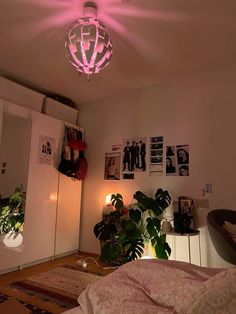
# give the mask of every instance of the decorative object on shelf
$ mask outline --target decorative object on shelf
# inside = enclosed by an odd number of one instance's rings
[[[181,234],[195,232],[194,228],[193,227],[193,217],[194,203],[192,198],[185,196],[180,196],[178,199],[178,212],[174,212],[174,231]]]
[[[103,23],[97,19],[97,7],[95,3],[91,2],[86,2],[84,6],[84,17],[78,19],[72,23],[67,32],[67,38],[65,43],[66,53],[67,57],[69,61],[79,72],[87,74],[89,80],[89,75],[96,73],[98,73],[102,70],[108,65],[112,55],[113,49],[112,43]]]
[[[168,233],[172,231],[172,227],[170,221],[166,219],[165,218],[161,225],[161,231],[164,233]]]
[[[0,232],[3,236],[3,243],[8,247],[17,247],[21,245],[23,241],[23,237],[21,233],[23,231],[24,217],[25,199],[25,195],[21,188],[16,188],[14,192],[10,197],[9,204],[3,207],[0,216]]]
[[[166,241],[166,235],[161,233],[161,223],[160,216],[163,212],[170,204],[171,198],[167,190],[158,189],[154,198],[149,197],[140,191],[135,192],[134,198],[137,202],[128,206],[128,208],[124,207],[123,199],[121,194],[112,194],[112,204],[115,208],[115,210],[105,217],[106,218],[94,226],[94,234],[101,242],[101,260],[114,263],[121,264],[142,257],[144,250],[145,243],[151,242],[156,257],[166,259],[170,256],[171,250]]]

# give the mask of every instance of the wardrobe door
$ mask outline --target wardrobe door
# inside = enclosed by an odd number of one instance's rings
[[[80,214],[81,192],[81,181],[75,180],[64,175],[60,173],[59,178],[58,197],[57,220],[55,248],[55,255],[58,256],[63,255],[74,252],[78,249],[79,236]]]
[[[61,147],[61,142],[62,122],[58,120],[37,112],[32,112],[32,127],[30,153],[27,190],[26,197],[25,223],[24,228],[24,244],[25,248],[24,261],[25,264],[35,261],[43,260],[54,256],[54,251],[56,220],[59,174],[57,170],[59,159],[59,154]]]
[[[5,206],[9,205],[9,199],[16,188],[20,188],[24,193],[27,189],[28,163],[30,149],[31,131],[31,113],[29,109],[17,105],[0,99],[0,196],[0,214]],[[17,239],[24,237],[24,232],[18,236],[14,235],[14,240],[10,241],[11,237],[4,232],[0,236],[0,274],[8,271],[17,269],[17,267],[23,264],[25,251],[24,248],[24,238],[22,243],[17,241]],[[1,227],[4,220],[2,216],[1,223]]]

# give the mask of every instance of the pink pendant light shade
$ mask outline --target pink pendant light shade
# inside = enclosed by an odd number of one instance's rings
[[[96,6],[90,3],[87,7],[85,4],[84,13],[84,17],[77,20],[73,22],[69,28],[67,33],[67,37],[65,45],[66,50],[66,54],[69,61],[78,71],[84,73],[88,75],[98,73],[102,70],[108,65],[112,55],[112,45],[111,40],[109,36],[106,32],[105,27],[101,22],[97,20],[96,15]]]

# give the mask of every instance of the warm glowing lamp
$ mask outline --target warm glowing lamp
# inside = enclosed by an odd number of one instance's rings
[[[105,199],[106,205],[111,205],[111,198],[112,194],[108,194],[108,196],[107,194]]]
[[[144,251],[142,256],[141,259],[151,259],[156,258],[155,250],[152,245],[151,242],[152,241],[146,241],[144,244]]]
[[[89,78],[90,74],[98,73],[102,70],[108,65],[112,55],[112,43],[110,38],[105,29],[105,27],[97,18],[97,7],[95,3],[87,2],[84,6],[84,17],[77,20],[72,23],[67,32],[67,36],[65,44],[66,52],[69,61],[79,72],[87,74]]]
[[[114,209],[111,203],[111,195],[113,194],[108,194],[105,198],[106,205],[103,206],[102,217],[105,218],[105,216],[109,215]]]

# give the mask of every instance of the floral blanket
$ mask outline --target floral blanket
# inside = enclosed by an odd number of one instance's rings
[[[100,279],[87,287],[85,291],[78,297],[79,307],[71,310],[66,314],[155,314],[167,314],[176,313],[191,314],[210,313],[214,314],[223,313],[234,314],[236,307],[236,268],[226,269],[214,269],[196,266],[188,263],[153,259],[154,260],[143,260],[141,259],[125,264],[111,274]]]

